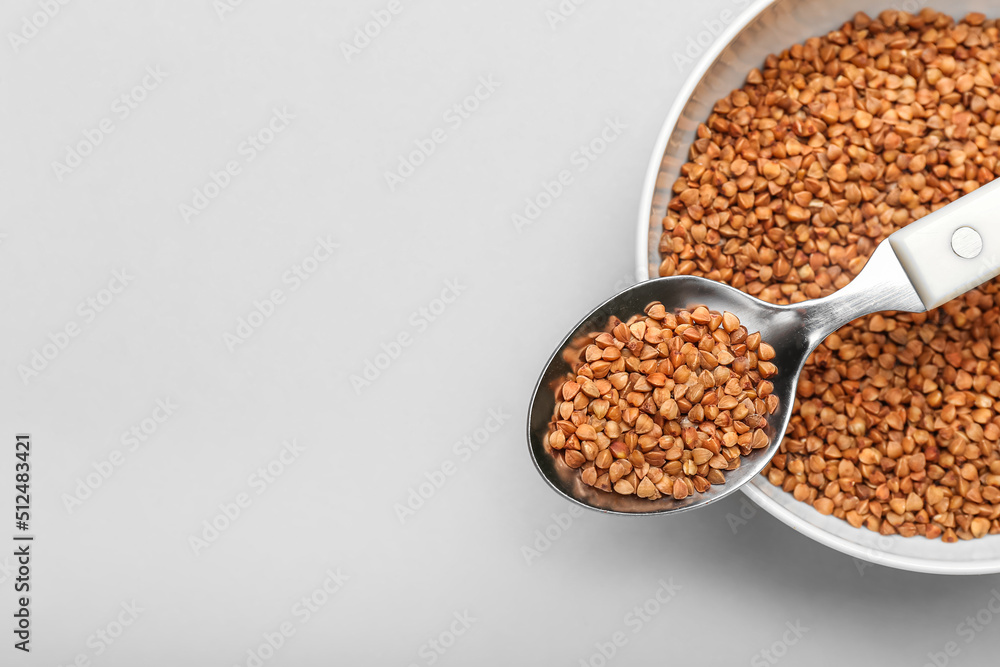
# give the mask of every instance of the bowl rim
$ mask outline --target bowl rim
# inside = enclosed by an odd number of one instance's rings
[[[948,561],[932,558],[901,555],[870,548],[836,535],[813,523],[803,519],[773,498],[757,484],[771,484],[758,475],[741,489],[753,502],[786,525],[814,540],[849,556],[875,564],[920,573],[946,575],[981,575],[994,574],[1000,571],[1000,559],[992,558],[963,561]],[[835,519],[853,530],[872,532],[861,528],[854,528],[841,519]],[[896,535],[889,538],[895,540],[922,539],[918,537],[906,538]],[[778,487],[772,487],[777,492],[786,493]],[[1000,540],[1000,535],[992,537]]]
[[[696,88],[711,66],[735,38],[768,8],[776,3],[791,0],[757,0],[745,8],[716,38],[699,58],[683,83],[670,107],[653,147],[639,203],[636,255],[636,280],[641,281],[650,280],[649,261],[651,225],[650,214],[662,163],[667,146],[687,103]],[[758,475],[740,490],[764,510],[799,533],[840,552],[871,563],[919,573],[957,575],[1000,574],[1000,557],[960,561],[902,555],[872,549],[834,534],[823,528],[800,517],[772,497],[760,484],[771,484]],[[889,537],[894,540],[913,539],[897,536]]]

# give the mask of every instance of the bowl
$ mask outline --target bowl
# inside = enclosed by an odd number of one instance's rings
[[[714,102],[743,85],[747,73],[776,51],[838,28],[860,10],[873,17],[889,8],[916,14],[929,3],[924,0],[891,0],[881,3],[859,0],[759,0],[749,5],[735,0],[732,8],[724,10],[717,19],[693,28],[691,39],[679,48],[677,62],[698,58],[667,116],[655,146],[645,182],[639,212],[637,252],[637,278],[641,281],[657,275],[660,262],[658,244],[672,186],[678,176],[699,124],[709,117]],[[941,574],[984,574],[1000,572],[1000,534],[950,544],[921,537],[884,536],[864,528],[855,528],[843,520],[821,514],[759,475],[742,489],[759,506],[795,530],[819,542],[861,560],[910,571]],[[999,11],[983,0],[953,0],[938,8],[959,19],[969,12],[979,11],[991,16]],[[746,7],[740,15],[733,17],[740,7]]]

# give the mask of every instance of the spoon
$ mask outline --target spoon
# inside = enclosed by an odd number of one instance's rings
[[[783,306],[769,304],[730,286],[699,277],[675,276],[645,281],[632,286],[598,306],[566,336],[549,359],[535,387],[528,415],[528,442],[536,468],[553,489],[571,501],[599,511],[638,515],[673,513],[707,505],[733,493],[759,473],[776,454],[790,419],[799,375],[810,353],[830,334],[859,317],[882,311],[923,312],[937,307],[1000,274],[1000,222],[996,221],[1000,200],[1000,178],[892,234],[877,246],[863,270],[846,287],[824,298]],[[777,375],[770,378],[780,402],[778,410],[767,419],[770,445],[743,457],[740,468],[726,472],[725,483],[679,500],[667,496],[654,501],[602,491],[584,484],[578,471],[570,468],[546,446],[545,437],[556,406],[556,390],[571,370],[561,353],[572,341],[603,328],[612,314],[624,320],[639,313],[652,301],[660,301],[668,312],[703,305],[714,311],[731,311],[750,332],[759,331],[764,341],[775,347]]]

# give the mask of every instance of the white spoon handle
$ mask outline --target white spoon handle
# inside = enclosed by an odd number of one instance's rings
[[[1000,178],[907,226],[887,238],[927,310],[935,308],[1000,274]]]

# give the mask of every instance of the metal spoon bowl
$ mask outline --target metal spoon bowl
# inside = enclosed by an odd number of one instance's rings
[[[549,360],[538,382],[530,408],[528,434],[532,457],[540,473],[555,490],[570,500],[598,510],[624,514],[652,514],[681,511],[713,502],[732,493],[762,470],[776,451],[790,418],[797,376],[808,352],[800,336],[801,328],[798,316],[786,308],[770,305],[729,286],[696,277],[678,276],[652,280],[632,286],[599,306],[578,325],[560,344]],[[661,301],[668,312],[705,304],[712,310],[729,311],[737,315],[750,332],[760,331],[764,341],[781,340],[783,345],[774,347],[778,356],[771,361],[781,369],[771,380],[780,402],[778,411],[768,418],[767,433],[772,443],[766,449],[756,450],[742,460],[741,468],[727,472],[725,485],[712,485],[707,492],[676,500],[668,496],[656,501],[600,491],[583,483],[578,470],[571,469],[546,446],[545,439],[556,405],[556,392],[571,369],[561,353],[573,340],[603,328],[612,314],[624,319],[641,312],[651,301]],[[792,345],[784,344],[788,339],[796,342]]]

